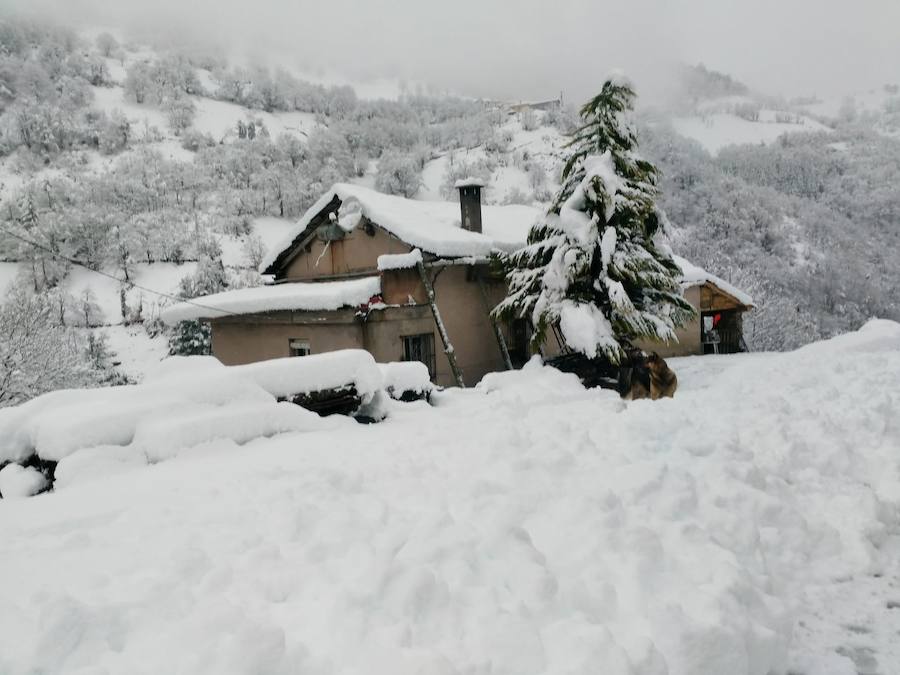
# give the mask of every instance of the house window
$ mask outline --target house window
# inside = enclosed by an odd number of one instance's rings
[[[418,361],[424,363],[427,367],[431,378],[434,379],[436,369],[435,360],[434,339],[433,334],[429,333],[402,337],[403,351],[403,361]]]
[[[311,352],[310,344],[308,340],[298,339],[291,339],[289,342],[291,356],[305,356],[310,354]]]

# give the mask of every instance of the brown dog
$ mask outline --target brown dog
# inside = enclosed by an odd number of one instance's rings
[[[646,366],[646,356],[640,350],[632,350],[627,353],[626,357],[619,366],[618,383],[618,391],[623,399],[632,400],[650,398],[651,394],[650,389],[651,383],[649,370]]]
[[[655,400],[664,397],[673,397],[677,387],[677,378],[675,373],[668,366],[665,361],[657,353],[653,352],[648,357],[646,361],[646,366],[650,374],[650,399]]]
[[[649,384],[638,370],[634,369],[631,376],[630,383],[626,391],[621,396],[626,400],[633,400],[651,398],[651,393]]]

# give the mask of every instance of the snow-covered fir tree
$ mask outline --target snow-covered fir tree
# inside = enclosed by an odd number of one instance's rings
[[[541,345],[548,330],[556,331],[566,347],[589,357],[602,356],[618,364],[633,341],[644,338],[666,341],[676,340],[674,329],[694,315],[694,310],[681,294],[680,271],[662,237],[667,218],[655,204],[658,193],[656,168],[636,153],[636,134],[628,118],[636,94],[625,77],[613,76],[605,82],[600,93],[585,104],[581,111],[582,124],[567,147],[572,149],[562,171],[562,185],[545,216],[531,228],[526,246],[509,257],[509,296],[494,310],[500,317],[528,317],[534,329],[534,345]]]

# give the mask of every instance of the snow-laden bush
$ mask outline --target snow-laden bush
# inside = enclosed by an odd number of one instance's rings
[[[422,165],[413,155],[387,152],[380,157],[375,177],[375,188],[383,193],[411,198],[416,194],[422,184]]]
[[[458,193],[455,186],[458,181],[469,178],[475,178],[481,181],[486,188],[490,188],[493,165],[486,159],[482,158],[471,160],[451,157],[444,174],[441,186],[441,193],[444,198],[451,201],[458,199]]]
[[[185,149],[196,152],[203,148],[213,147],[216,143],[210,134],[201,132],[193,129],[186,129],[181,136],[181,146]]]
[[[503,199],[502,203],[505,205],[532,205],[535,200],[534,194],[525,192],[519,188],[514,186],[508,190]]]
[[[101,32],[96,39],[96,44],[101,56],[109,58],[120,48],[119,44],[114,36],[107,32]]]
[[[103,376],[93,369],[87,351],[87,345],[80,332],[59,322],[58,308],[52,305],[48,294],[34,293],[20,284],[15,284],[8,293],[0,308],[0,407],[18,404],[52,390],[70,387],[84,387],[96,384]]]
[[[166,113],[169,125],[175,135],[179,135],[188,128],[190,127],[193,122],[196,111],[196,106],[190,98],[180,95],[173,95],[163,101],[162,105],[163,109]]]
[[[530,108],[522,111],[519,116],[522,129],[526,131],[532,131],[538,128],[540,121],[536,112]]]

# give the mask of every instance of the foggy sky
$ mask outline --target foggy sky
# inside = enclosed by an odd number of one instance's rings
[[[564,91],[568,100],[579,101],[595,90],[611,67],[621,68],[634,78],[641,94],[652,97],[665,89],[673,64],[703,62],[707,67],[726,72],[762,92],[786,95],[841,95],[900,81],[900,0],[521,0],[451,0],[0,0],[0,10],[46,12],[61,22],[114,27],[199,42],[216,43],[230,60],[246,58],[299,71],[339,73],[356,80],[390,76],[468,95],[513,99],[553,97]]]

